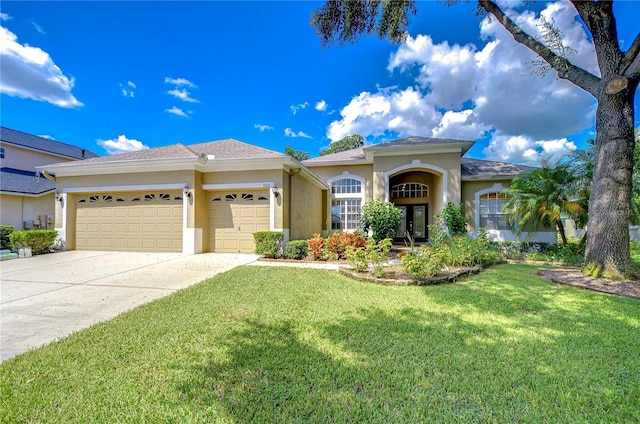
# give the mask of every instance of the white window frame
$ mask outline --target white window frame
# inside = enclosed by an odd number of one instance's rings
[[[522,232],[519,236],[511,230],[487,230],[487,234],[496,241],[510,241],[527,240],[531,241],[549,243],[553,244],[557,243],[557,236],[555,231],[551,232],[545,231],[538,232],[529,239],[529,235],[528,232]],[[486,189],[480,190],[475,193],[475,231],[473,235],[475,236],[480,227],[480,197],[484,194],[504,191],[507,188],[500,183],[496,183],[491,187]]]
[[[330,231],[337,231],[337,229],[333,229],[331,221],[334,200],[355,200],[359,201],[359,205],[360,213],[364,206],[366,182],[365,178],[352,174],[346,171],[341,174],[328,179],[327,182],[331,189],[331,200],[329,213],[330,225],[328,229]],[[344,179],[352,179],[358,181],[360,184],[360,193],[334,193],[333,188],[333,184]],[[358,225],[354,228],[345,228],[339,229],[345,232],[352,232],[358,229]],[[346,222],[342,222],[342,215],[341,217],[341,223],[346,224]]]

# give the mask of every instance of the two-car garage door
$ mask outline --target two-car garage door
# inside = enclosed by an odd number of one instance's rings
[[[149,191],[138,193],[105,193],[78,195],[76,199],[76,249],[81,250],[153,251],[182,252],[183,214],[183,196],[181,191]]]

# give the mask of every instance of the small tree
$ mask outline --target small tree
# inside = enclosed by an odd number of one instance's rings
[[[377,243],[386,238],[393,239],[397,231],[401,218],[401,210],[392,203],[373,200],[366,203],[363,209],[360,220],[360,225],[365,235],[371,229],[373,232],[372,237]]]
[[[463,235],[467,233],[466,226],[466,221],[464,217],[464,207],[462,204],[456,205],[452,202],[448,202],[446,206],[442,212],[442,215],[450,236]]]

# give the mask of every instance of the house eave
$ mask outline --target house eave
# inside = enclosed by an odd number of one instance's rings
[[[374,162],[366,159],[360,159],[356,160],[350,159],[345,159],[343,160],[337,160],[317,162],[309,163],[303,165],[309,168],[322,167],[332,166],[353,165],[370,165]]]
[[[462,176],[460,181],[484,181],[505,180],[511,180],[516,177],[516,175],[510,174],[492,174],[488,175],[482,175]]]
[[[35,198],[44,196],[55,192],[55,189],[49,189],[51,190],[47,190],[40,193],[36,193],[16,192],[12,191],[0,190],[0,195],[7,195],[21,197],[28,197]]]

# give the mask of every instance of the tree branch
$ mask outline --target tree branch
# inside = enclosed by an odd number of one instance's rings
[[[634,41],[629,49],[624,53],[622,62],[621,66],[622,74],[628,78],[634,80],[640,78],[640,34],[639,32]]]
[[[515,41],[527,47],[539,56],[557,71],[559,77],[568,80],[597,98],[600,83],[600,79],[592,74],[577,66],[572,64],[566,59],[556,54],[539,41],[527,34],[500,9],[493,1],[487,0],[479,0],[479,4],[499,21],[501,25],[511,33]]]

